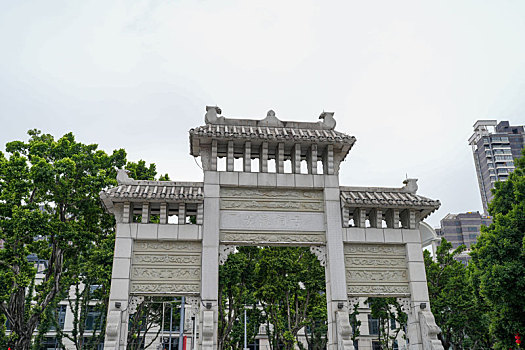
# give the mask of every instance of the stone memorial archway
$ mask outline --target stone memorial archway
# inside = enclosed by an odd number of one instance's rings
[[[353,349],[348,313],[357,296],[397,296],[409,316],[408,336],[411,349],[443,349],[436,337],[438,330],[430,311],[418,224],[440,206],[439,202],[417,195],[416,180],[408,179],[402,188],[374,188],[340,187],[338,174],[340,165],[355,142],[354,137],[336,131],[333,113],[322,112],[319,123],[280,121],[271,110],[263,120],[229,119],[222,117],[219,107],[206,107],[205,125],[190,130],[190,155],[201,158],[204,174],[203,183],[148,181],[137,181],[129,178],[123,170],[118,173],[119,186],[100,193],[108,211],[117,218],[115,253],[105,345],[105,349],[126,349],[129,300],[144,295],[182,295],[194,298],[194,308],[200,324],[198,349],[217,349],[217,314],[219,267],[236,245],[275,245],[308,246],[325,267],[328,322],[328,350]],[[218,169],[218,158],[226,158],[225,169]],[[252,160],[258,160],[258,172],[252,171]],[[235,159],[242,159],[242,168],[235,169]],[[275,172],[269,172],[269,160],[275,163]],[[291,171],[284,171],[289,160]]]

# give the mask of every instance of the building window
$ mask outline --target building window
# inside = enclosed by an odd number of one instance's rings
[[[248,344],[248,349],[253,350],[259,350],[260,348],[259,339],[254,339],[252,343]]]
[[[393,345],[392,350],[399,350],[398,341],[396,340],[395,339]]]
[[[373,341],[372,344],[372,350],[382,350],[382,348],[380,342],[376,341]]]
[[[67,305],[58,305],[58,306],[55,312],[56,321],[60,329],[64,329],[66,314],[67,309]],[[53,324],[50,328],[51,332],[52,331],[56,330],[56,328]]]
[[[391,330],[396,330],[397,326],[396,328],[396,322],[395,318],[391,318],[390,321],[390,326]]]
[[[358,340],[355,340],[354,339],[353,344],[355,350],[359,350],[359,348],[358,344],[359,344]]]
[[[88,306],[88,310],[86,318],[85,329],[88,330],[99,330],[102,324],[102,317],[101,311],[96,308],[96,306]]]
[[[369,335],[378,335],[379,333],[379,320],[374,318],[369,314],[368,317]]]
[[[56,339],[57,338],[51,337],[45,337],[42,342],[37,349],[40,350],[56,350],[61,348],[58,343]]]

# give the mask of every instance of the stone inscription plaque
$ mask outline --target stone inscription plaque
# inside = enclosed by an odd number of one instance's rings
[[[221,210],[261,211],[288,211],[311,212],[324,212],[323,195],[322,191],[294,190],[253,189],[221,188],[220,194],[221,196]]]
[[[324,217],[323,213],[284,212],[269,212],[237,211],[221,210],[220,225],[220,230],[233,230],[256,231],[260,230],[291,231],[325,231]]]
[[[200,242],[168,242],[146,241],[135,241],[134,243],[131,272],[131,293],[138,294],[198,294],[200,291],[201,267],[201,260],[202,250]]]
[[[404,245],[364,244],[345,244],[344,250],[347,285],[347,292],[349,296],[405,296],[409,294],[408,279],[408,274],[406,262],[406,250]]]

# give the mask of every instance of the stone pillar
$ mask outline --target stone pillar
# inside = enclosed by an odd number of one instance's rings
[[[178,214],[178,224],[181,225],[185,224],[186,220],[186,207],[185,203],[179,203]]]
[[[213,350],[217,348],[218,316],[218,309],[217,305],[218,301],[219,267],[218,261],[219,257],[219,217],[220,211],[219,206],[220,198],[219,173],[209,171],[204,173],[204,216],[203,225],[201,283],[201,299],[204,306],[201,308],[200,327],[202,334],[199,341],[202,350]],[[211,305],[208,310],[205,305]]]
[[[369,216],[370,226],[374,228],[382,228],[382,211],[383,210],[374,208],[375,209],[371,209]]]
[[[388,209],[386,212],[385,218],[386,220],[387,228],[393,228],[398,229],[399,227],[399,209]]]
[[[353,213],[353,215],[354,225],[357,227],[363,228],[367,225],[365,225],[366,219],[366,209],[362,208],[356,208]]]
[[[148,202],[144,202],[142,206],[142,210],[141,223],[149,223],[150,215],[150,206]]]
[[[406,249],[407,265],[409,280],[409,290],[411,295],[410,299],[410,312],[408,312],[407,331],[407,336],[409,340],[409,350],[423,350],[422,330],[420,325],[419,314],[421,310],[430,310],[428,290],[426,280],[426,276],[422,248],[420,243],[419,230],[407,230],[403,229],[403,236],[408,238],[411,243],[406,243]]]
[[[128,309],[128,303],[130,290],[131,262],[133,243],[131,231],[133,224],[122,222],[123,216],[116,214],[117,221],[111,285],[108,308],[106,331],[104,346],[104,350],[126,350],[127,342],[129,316]],[[120,210],[122,214],[125,206],[121,206]],[[116,206],[115,213],[119,210]]]
[[[259,172],[265,173],[268,172],[268,142],[263,142],[260,148],[259,167]]]
[[[229,140],[227,145],[227,149],[226,166],[226,171],[230,172],[234,171],[234,145],[233,141]]]
[[[159,214],[161,224],[167,224],[168,222],[168,207],[167,203],[161,203],[160,206],[160,216]]]
[[[280,142],[281,143],[278,143],[276,151],[276,172],[279,173],[284,173],[284,143]]]
[[[212,140],[211,153],[209,161],[210,163],[210,170],[215,171],[217,171],[217,148],[218,148],[217,144],[217,140]]]
[[[334,166],[334,156],[333,145],[327,145],[324,152],[323,157],[323,173],[327,175],[331,175],[335,173]]]
[[[243,164],[243,168],[244,172],[251,172],[251,142],[249,141],[248,140],[245,144],[244,153]]]
[[[316,175],[317,173],[317,158],[318,160],[317,153],[317,144],[312,144],[309,150],[307,155],[307,159],[308,173],[311,174]]]
[[[300,174],[301,172],[301,147],[299,143],[296,143],[292,148],[292,154],[291,152],[292,160],[292,173],[296,174]]]
[[[327,304],[328,328],[328,337],[327,350],[353,350],[352,342],[348,340],[350,327],[348,315],[346,277],[344,259],[342,221],[340,199],[339,181],[337,175],[324,175],[325,183],[324,194],[326,222],[326,249],[327,253],[326,276]]]

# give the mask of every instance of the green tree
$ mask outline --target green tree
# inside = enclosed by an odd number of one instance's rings
[[[305,327],[316,328],[315,322],[326,324],[325,272],[314,254],[304,247],[266,247],[261,250],[260,257],[255,270],[257,277],[257,285],[256,296],[265,312],[267,325],[266,329],[272,349],[293,349],[295,345],[301,346],[298,340],[298,332]]]
[[[514,339],[515,333],[525,334],[525,300],[523,296],[525,289],[525,156],[516,161],[516,169],[505,182],[497,182],[493,191],[494,197],[489,206],[489,212],[493,218],[493,223],[487,228],[483,228],[480,236],[471,253],[475,279],[479,284],[479,295],[485,299],[490,308],[490,332],[496,338],[495,349],[506,349],[516,346]]]
[[[406,328],[408,316],[401,309],[401,307],[395,297],[383,298],[378,297],[376,298],[369,298],[364,302],[369,305],[371,312],[371,316],[378,321],[379,328],[378,339],[382,349],[387,350],[393,350],[396,341],[400,332]]]
[[[0,152],[0,238],[3,242],[3,247],[0,251],[0,314],[6,317],[12,330],[7,343],[11,348],[24,350],[29,349],[33,333],[38,326],[37,344],[51,326],[56,327],[59,342],[65,336],[58,326],[56,309],[58,301],[67,298],[71,285],[75,293],[75,298],[70,299],[70,306],[75,315],[73,331],[69,336],[78,349],[95,348],[104,336],[104,317],[106,313],[109,291],[114,244],[114,219],[104,211],[98,195],[102,189],[116,185],[116,169],[125,166],[134,170],[137,179],[151,179],[156,175],[155,164],[150,164],[148,168],[143,161],[126,164],[126,154],[124,150],[113,151],[110,155],[101,150],[95,144],[87,145],[76,141],[71,132],[56,140],[53,136],[31,129],[28,142],[16,141],[7,144],[5,153]],[[99,327],[93,331],[85,329],[87,313],[94,310],[89,305],[100,311]],[[37,271],[34,259],[47,263],[42,279],[37,280]],[[0,327],[0,345],[5,333]],[[89,336],[88,345],[84,340],[84,335]]]
[[[12,330],[8,343],[12,348],[24,350],[29,349],[33,332],[48,308],[56,306],[56,299],[74,277],[75,271],[69,268],[70,262],[87,250],[97,239],[101,230],[107,230],[109,222],[99,202],[98,193],[103,188],[115,184],[116,168],[125,165],[125,152],[121,149],[109,155],[97,149],[97,145],[87,145],[77,142],[71,132],[56,140],[51,135],[31,130],[29,142],[17,141],[6,144],[6,155],[0,152],[0,238],[4,243],[4,248],[0,250],[0,310],[7,318]],[[34,264],[27,259],[29,255],[48,262],[43,279],[35,283],[36,271]],[[25,302],[28,286],[35,285],[34,292],[29,296],[30,302]]]
[[[257,300],[254,295],[256,276],[254,273],[256,264],[260,256],[260,248],[256,247],[239,247],[235,253],[230,254],[227,261],[219,267],[219,318],[218,333],[219,349],[242,349],[244,346],[244,310],[247,306],[247,334],[248,342],[252,341],[258,333],[259,327],[263,321],[261,312],[257,306]]]
[[[437,325],[441,328],[440,339],[445,349],[485,349],[491,347],[491,340],[488,334],[488,326],[486,314],[486,305],[478,303],[475,297],[475,289],[470,281],[470,274],[469,269],[454,258],[465,250],[465,246],[460,246],[453,251],[452,244],[443,238],[437,249],[435,260],[428,251],[424,251],[424,257],[427,279],[430,301]]]

